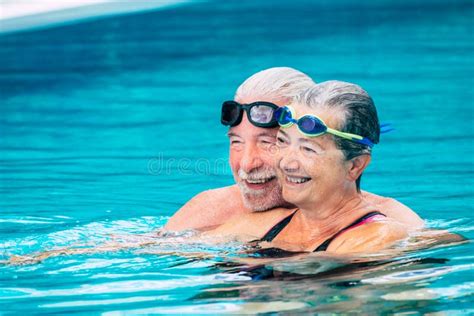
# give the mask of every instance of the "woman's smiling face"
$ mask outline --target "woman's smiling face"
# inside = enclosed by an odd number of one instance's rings
[[[287,128],[281,128],[277,135],[277,145],[279,150],[276,156],[276,165],[283,192],[283,199],[301,208],[312,207],[324,199],[335,194],[343,194],[344,190],[353,183],[347,177],[350,164],[345,159],[343,152],[337,148],[332,136],[328,134],[315,137],[307,137],[300,132],[297,126],[294,124]],[[295,116],[296,120],[306,114],[312,114],[321,118],[330,128],[337,128],[344,114],[333,109],[321,108],[313,109],[301,104],[292,105],[296,111]]]

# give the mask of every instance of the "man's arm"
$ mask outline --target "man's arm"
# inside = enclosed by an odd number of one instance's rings
[[[244,242],[248,242],[253,240],[262,238],[268,231],[295,210],[294,209],[278,208],[277,208],[263,212],[255,212],[241,213],[237,214],[215,229],[205,232],[202,236],[207,237],[214,236],[218,238],[225,236],[230,236],[237,240]]]
[[[176,212],[169,220],[163,229],[171,231],[179,231],[191,229],[200,230],[208,230],[217,227],[236,214],[246,211],[241,199],[240,192],[236,185],[205,191],[195,196]]]

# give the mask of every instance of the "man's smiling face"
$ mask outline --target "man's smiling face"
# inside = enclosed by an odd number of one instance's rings
[[[238,125],[230,128],[228,133],[230,144],[230,163],[235,180],[239,187],[243,197],[244,205],[248,208],[254,211],[265,211],[285,204],[281,192],[281,187],[277,178],[274,162],[276,135],[279,128],[263,128],[254,126],[248,121],[246,113],[243,113],[242,122]],[[239,100],[240,103],[250,103],[258,101],[264,101],[271,102],[280,106],[286,104],[280,100],[257,99],[253,100]]]

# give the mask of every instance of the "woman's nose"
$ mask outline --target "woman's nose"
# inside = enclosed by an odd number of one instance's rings
[[[300,165],[296,155],[289,151],[287,152],[281,152],[282,156],[279,165],[280,169],[288,173],[297,172],[299,169]]]

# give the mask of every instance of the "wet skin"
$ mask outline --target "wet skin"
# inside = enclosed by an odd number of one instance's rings
[[[250,183],[240,178],[238,174],[239,168],[247,173],[264,168],[271,168],[276,171],[275,164],[275,145],[278,128],[270,129],[256,127],[249,123],[245,114],[241,123],[237,126],[229,129],[230,155],[230,163],[234,178],[241,185],[236,185],[204,191],[195,196],[173,215],[165,226],[165,230],[178,231],[192,229],[204,231],[212,229],[227,222],[233,218],[240,218],[244,223],[234,223],[235,229],[248,229],[248,234],[261,235],[294,209],[295,208],[288,205],[273,207],[271,211],[273,216],[265,215],[266,219],[260,218],[262,220],[258,229],[245,225],[245,217],[253,218],[255,212],[248,204],[265,204],[265,198],[266,194],[249,196],[241,191],[259,191],[275,193],[275,188],[279,186],[275,178],[262,184]],[[383,210],[387,216],[412,227],[423,227],[423,222],[416,213],[396,200],[362,191],[362,195],[365,200]],[[258,101],[265,101],[274,103],[281,106],[286,104],[285,100],[278,100],[256,96],[256,97],[244,100],[236,100],[242,103],[250,103]],[[281,193],[272,196],[272,200],[276,200]],[[269,211],[261,211],[258,213],[268,213]],[[224,234],[227,228],[221,229]],[[229,229],[229,235],[233,229]]]

